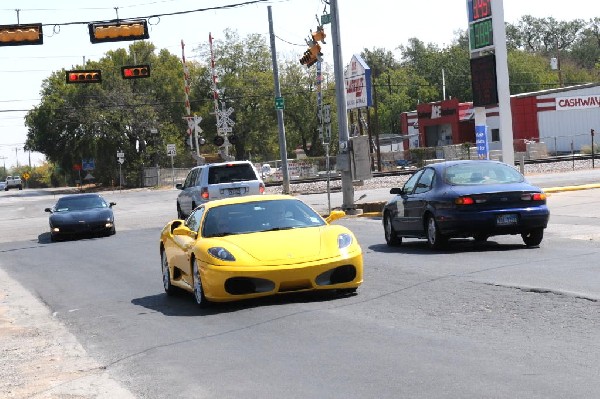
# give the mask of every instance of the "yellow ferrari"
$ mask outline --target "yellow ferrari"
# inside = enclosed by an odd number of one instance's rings
[[[343,293],[354,293],[363,280],[363,258],[361,248],[352,232],[344,226],[329,223],[344,216],[344,211],[334,211],[325,219],[301,200],[289,195],[255,195],[210,201],[196,208],[186,220],[172,220],[161,231],[160,250],[164,290],[171,296],[178,287],[193,294],[198,305],[205,305],[210,302],[225,302],[284,293],[317,290],[336,290]]]

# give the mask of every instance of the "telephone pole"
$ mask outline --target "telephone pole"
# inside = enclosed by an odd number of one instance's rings
[[[349,137],[347,115],[346,92],[345,93],[343,62],[341,47],[339,17],[337,0],[330,0],[331,23],[334,69],[335,82],[337,105],[338,131],[339,137],[339,152],[337,156],[337,168],[341,173],[341,177],[343,200],[342,209],[348,213],[356,210],[354,203],[354,192],[350,159]]]

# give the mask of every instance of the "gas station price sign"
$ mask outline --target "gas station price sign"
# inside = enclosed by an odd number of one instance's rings
[[[468,0],[468,4],[469,22],[473,22],[482,19],[487,18],[492,16],[491,0]]]
[[[491,0],[467,0],[467,8],[469,20],[469,39],[471,52],[480,51],[486,49],[492,49],[494,45],[493,36],[493,30]]]

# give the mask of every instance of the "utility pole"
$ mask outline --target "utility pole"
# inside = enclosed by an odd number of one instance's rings
[[[5,159],[6,161],[7,157],[3,156],[1,157],[0,157],[3,161],[3,167],[4,175],[8,174],[7,173]]]
[[[335,83],[336,91],[339,144],[339,152],[337,156],[337,166],[341,173],[342,190],[343,200],[342,209],[348,213],[352,212],[356,210],[354,203],[354,192],[350,160],[349,137],[347,115],[347,109],[345,88],[344,81],[343,60],[342,56],[340,34],[340,25],[337,0],[330,0],[331,23]]]
[[[282,163],[281,169],[283,181],[283,194],[290,194],[290,187],[287,157],[287,149],[285,131],[283,116],[283,107],[276,107],[276,109],[278,123],[280,156]],[[268,6],[268,14],[270,38],[270,42],[273,68],[275,92],[275,101],[281,98],[280,82],[279,82],[277,58],[276,54],[275,37],[273,27],[273,23],[271,6]]]

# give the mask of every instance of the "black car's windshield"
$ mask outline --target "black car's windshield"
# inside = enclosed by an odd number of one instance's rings
[[[313,210],[301,201],[292,199],[275,200],[261,201],[237,204],[225,205],[208,209],[204,221],[202,229],[202,237],[215,237],[227,235],[282,230],[297,228],[311,227],[324,225],[325,221]]]
[[[63,198],[59,199],[55,207],[57,212],[73,211],[77,211],[90,209],[101,208],[105,208],[109,205],[99,197],[71,197],[67,198]]]
[[[523,182],[524,178],[517,170],[505,164],[493,162],[468,162],[447,167],[443,174],[443,178],[448,184],[457,185],[506,184]]]

